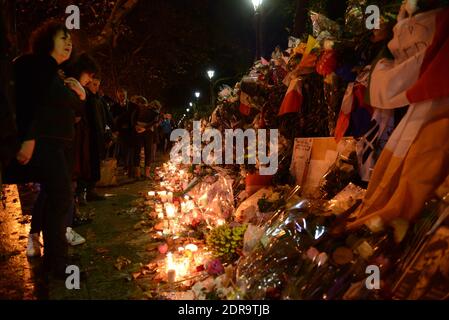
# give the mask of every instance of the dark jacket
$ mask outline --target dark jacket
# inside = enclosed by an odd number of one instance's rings
[[[112,106],[111,111],[114,119],[115,127],[117,131],[125,133],[132,134],[133,130],[133,115],[137,109],[137,105],[127,100],[126,106],[122,106],[118,103]]]
[[[72,142],[74,135],[74,110],[78,109],[82,103],[74,92],[65,86],[64,82],[58,74],[58,66],[56,60],[48,55],[40,55],[28,54],[15,59],[14,64],[15,85],[16,97],[16,113],[18,130],[21,141],[46,138],[61,141]]]

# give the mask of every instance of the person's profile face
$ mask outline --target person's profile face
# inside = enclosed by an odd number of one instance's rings
[[[58,63],[59,64],[60,64],[66,61],[70,58],[72,51],[72,40],[70,34],[66,33],[62,30],[59,30],[54,37],[54,47],[51,53],[51,55],[55,58]]]
[[[80,80],[79,80],[81,85],[83,86],[87,86],[88,84],[92,82],[94,75],[95,74],[91,73],[83,72],[80,76]]]
[[[438,270],[440,263],[441,260],[444,256],[444,252],[441,250],[434,250],[436,251],[429,252],[425,254],[424,259],[424,270],[426,274],[432,274]]]
[[[96,79],[93,79],[93,80],[89,82],[87,86],[91,92],[95,94],[99,92],[100,86],[100,80]]]
[[[116,96],[117,94],[117,98],[120,103],[122,103],[126,101],[127,95],[125,91],[123,90],[118,90]]]

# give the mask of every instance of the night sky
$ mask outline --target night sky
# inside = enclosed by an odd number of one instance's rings
[[[200,104],[209,104],[209,81],[206,75],[206,69],[213,68],[216,72],[216,79],[232,77],[227,83],[233,86],[253,63],[255,52],[255,31],[254,10],[251,0],[141,0],[122,22],[114,49],[107,47],[92,53],[102,68],[103,86],[107,94],[112,96],[116,87],[121,86],[127,88],[131,94],[143,94],[150,100],[159,99],[168,110],[174,112],[185,108],[193,99],[193,92],[199,89],[202,93]],[[17,54],[21,53],[25,50],[28,37],[32,30],[48,18],[65,18],[65,6],[72,4],[79,5],[81,13],[81,29],[74,34],[76,48],[78,52],[91,50],[88,40],[98,34],[102,29],[113,8],[114,1],[96,0],[75,2],[62,0],[54,1],[16,0]],[[294,0],[265,0],[262,23],[263,27],[263,52],[267,59],[277,44],[284,48],[287,44],[288,33],[286,29],[294,23],[292,9]]]

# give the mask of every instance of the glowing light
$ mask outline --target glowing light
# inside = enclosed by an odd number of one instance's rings
[[[189,244],[185,246],[185,250],[188,250],[192,252],[196,252],[198,251],[198,247],[194,244]]]
[[[166,213],[168,219],[171,219],[175,217],[176,209],[175,205],[171,203],[167,203],[165,207]]]

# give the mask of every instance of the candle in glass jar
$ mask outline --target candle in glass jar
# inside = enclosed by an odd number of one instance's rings
[[[167,274],[168,282],[170,283],[174,283],[176,278],[176,270],[172,269],[171,269],[169,270],[168,270]]]

